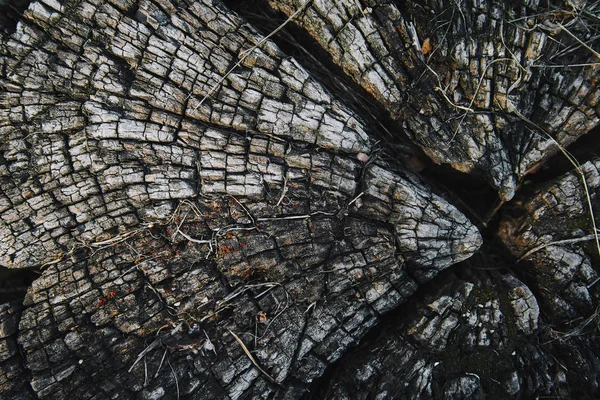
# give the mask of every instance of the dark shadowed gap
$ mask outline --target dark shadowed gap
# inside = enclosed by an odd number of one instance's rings
[[[0,31],[9,34],[11,34],[15,32],[17,24],[24,12],[28,7],[31,1],[32,0],[0,0]]]
[[[567,173],[574,171],[574,165],[558,150],[555,155],[549,158],[535,171],[525,176],[514,199],[503,206],[490,229],[494,235],[490,237],[499,248],[504,250],[505,256],[512,260],[512,271],[534,294],[538,300],[545,299],[548,295],[539,291],[539,286],[536,282],[536,276],[533,272],[538,268],[531,261],[525,260],[518,262],[517,258],[511,256],[509,251],[494,234],[499,230],[499,218],[516,218],[523,214],[522,201],[528,199],[538,191],[543,189]],[[581,166],[595,157],[600,157],[600,126],[597,126],[584,135],[577,139],[574,143],[567,147],[567,151],[574,156]],[[551,321],[552,317],[548,317],[546,307],[541,307],[541,316]],[[598,208],[594,204],[594,211],[598,216]],[[594,250],[590,254],[595,255]]]
[[[435,165],[434,167],[426,168],[420,172],[420,176],[433,188],[435,193],[442,196],[446,199],[468,217],[471,221],[482,233],[485,237],[485,232],[489,231],[497,215],[490,215],[499,201],[498,193],[480,178],[457,171],[448,165]]]
[[[557,153],[542,163],[536,171],[530,173],[524,177],[519,187],[515,198],[503,206],[488,226],[491,235],[490,239],[495,240],[498,245],[504,247],[495,236],[495,234],[498,230],[499,219],[507,216],[517,216],[522,214],[522,210],[520,206],[521,201],[528,198],[548,184],[569,172],[574,171],[574,166],[565,156],[562,152],[557,151]],[[565,149],[576,158],[581,166],[595,157],[600,157],[600,126],[597,126],[584,135],[579,138],[572,144]],[[512,270],[523,282],[529,283],[526,273],[527,269],[517,267]],[[517,265],[517,259],[513,257],[513,263]],[[528,263],[523,260],[519,265]],[[533,291],[535,286],[528,285]],[[506,248],[505,253],[510,254]]]
[[[525,188],[550,181],[574,169],[573,165],[569,161],[559,150],[557,153],[544,162],[536,171],[527,175],[523,183]],[[597,126],[584,135],[577,139],[574,143],[566,148],[578,161],[581,165],[593,158],[600,156],[600,126]]]
[[[2,304],[14,300],[23,300],[28,289],[31,285],[33,281],[39,277],[39,273],[30,268],[12,269],[0,266],[0,304]]]
[[[499,242],[496,237],[499,221],[502,215],[511,209],[515,203],[539,190],[541,185],[558,178],[568,172],[573,171],[574,167],[561,151],[557,151],[557,153],[542,163],[537,170],[526,175],[518,187],[516,197],[506,204],[500,204],[499,199],[495,191],[484,182],[475,177],[457,171],[447,165],[424,168],[419,174],[429,185],[433,187],[435,192],[447,199],[469,218],[478,228],[482,234],[485,242]],[[600,125],[586,133],[566,148],[578,161],[582,165],[595,157],[600,157]],[[502,206],[495,211],[497,205]]]

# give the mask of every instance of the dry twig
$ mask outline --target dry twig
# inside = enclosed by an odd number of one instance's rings
[[[584,190],[593,230],[593,234],[596,244],[598,254],[600,255],[600,237],[598,231],[590,193],[586,178],[584,173],[581,169],[581,166],[577,159],[569,152],[555,139],[551,135],[538,125],[524,116],[517,110],[513,110],[513,113],[519,117],[520,119],[536,128],[540,132],[541,132],[555,144],[561,152],[574,167],[582,182],[583,188]]]
[[[282,29],[297,16],[306,9],[309,4],[313,1],[309,0],[303,5],[280,25],[268,35],[262,38],[259,42],[254,45],[249,49],[243,52],[243,54],[230,70],[227,71],[221,78],[208,92],[201,100],[196,106],[193,111],[195,112],[223,83],[235,69],[239,67],[245,60],[248,57],[252,54],[252,52],[261,46]]]
[[[242,348],[244,352],[256,368],[266,377],[273,383],[277,384],[278,386],[278,382],[276,381],[263,369],[261,367],[252,355],[243,342],[233,331],[229,330],[230,334],[235,338]]]

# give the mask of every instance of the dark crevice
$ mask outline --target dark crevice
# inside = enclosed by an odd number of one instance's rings
[[[39,273],[35,270],[31,268],[25,268],[13,269],[0,266],[0,304],[2,304],[14,300],[19,300],[22,302],[28,289],[31,285],[33,281],[39,277]]]
[[[515,218],[522,215],[521,203],[525,199],[531,198],[537,192],[543,190],[565,174],[574,171],[575,167],[562,152],[558,151],[555,155],[549,158],[539,166],[537,170],[526,175],[518,188],[515,198],[502,206],[497,214],[488,225],[487,230],[483,232],[485,241],[498,247],[511,266],[514,274],[532,290],[539,300],[547,296],[537,291],[538,286],[535,282],[535,274],[531,273],[537,268],[529,261],[518,261],[495,235],[499,230],[499,221],[503,218]],[[581,137],[565,149],[582,165],[596,157],[600,157],[600,126],[597,126]],[[486,232],[490,232],[486,238]]]
[[[119,80],[125,87],[127,91],[131,88],[135,80],[135,72],[131,68],[127,60],[117,55],[116,55],[104,48],[103,55],[105,56],[115,64],[117,71],[117,76]]]
[[[22,371],[21,377],[15,372],[15,378],[21,380],[22,384],[18,388],[20,399],[38,399],[39,397],[33,388],[31,383],[32,381],[32,372],[28,367],[26,363],[26,355],[27,353],[18,339],[15,342],[18,354],[13,355],[19,358],[19,367]],[[18,306],[15,307],[17,313],[15,313],[15,320],[18,324],[21,319],[21,316],[23,312],[23,299],[19,298],[19,300],[13,299],[14,301],[18,301]]]
[[[136,15],[139,9],[139,4],[135,3],[133,3],[126,9],[124,15],[125,15],[135,20],[136,19]]]
[[[447,165],[441,165],[434,168],[425,168],[419,174],[424,181],[432,188],[434,192],[447,200],[469,218],[471,222],[475,224],[485,238],[486,232],[495,232],[491,228],[497,218],[493,211],[500,200],[496,191],[481,180],[476,177],[456,171],[451,167]]]
[[[539,185],[553,180],[574,169],[573,165],[562,152],[558,151],[555,155],[546,160],[536,171],[527,175],[523,183],[523,188],[535,187]],[[574,143],[566,148],[578,161],[581,165],[593,158],[600,156],[600,126],[597,126],[584,135],[577,139]]]
[[[0,32],[11,34],[15,32],[17,24],[22,18],[23,13],[28,7],[31,1],[29,0],[0,0]]]
[[[294,57],[310,74],[312,78],[328,90],[332,97],[341,102],[362,119],[370,134],[387,145],[385,151],[397,161],[402,161],[409,170],[415,170],[415,166],[428,160],[427,156],[414,144],[409,140],[400,124],[392,119],[384,108],[375,99],[371,94],[357,84],[337,65],[333,61],[330,56],[307,32],[292,21],[276,34],[270,38],[286,55]],[[264,36],[268,35],[286,21],[287,16],[280,12],[273,10],[266,0],[224,0],[227,6],[236,12],[256,28]]]

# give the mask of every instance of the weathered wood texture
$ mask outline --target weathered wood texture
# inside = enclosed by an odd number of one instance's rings
[[[524,260],[517,265],[528,284],[521,282],[513,273],[483,272],[478,269],[501,270],[503,264],[493,260],[481,261],[475,256],[458,270],[458,275],[449,274],[422,291],[386,326],[390,327],[341,360],[333,375],[319,393],[321,397],[341,399],[392,398],[531,398],[535,397],[596,398],[600,392],[600,338],[598,252],[581,174],[570,172],[517,197],[499,224],[499,236],[516,258]],[[598,194],[600,190],[599,160],[595,158],[581,166],[595,213],[598,214]]]
[[[21,318],[19,336],[33,390],[40,398],[132,397],[158,397],[166,392],[212,398],[228,395],[233,398],[275,392],[287,398],[303,393],[302,383],[313,380],[351,344],[357,342],[382,314],[408,298],[418,286],[442,269],[471,255],[481,244],[480,234],[460,212],[409,176],[399,174],[372,154],[373,144],[358,117],[326,93],[295,60],[287,57],[268,41],[228,72],[244,52],[262,38],[219,2],[173,3],[72,2],[64,5],[49,1],[31,4],[12,36],[3,38],[3,98],[2,264],[12,268],[43,266],[43,272],[30,289]],[[254,367],[233,334],[252,348],[254,358],[277,384]]]
[[[548,134],[561,144],[568,145],[599,123],[600,92],[596,67],[566,68],[570,65],[597,63],[599,54],[582,47],[580,38],[589,39],[598,34],[598,3],[578,3],[526,1],[506,2],[486,0],[464,1],[382,1],[314,0],[297,19],[347,74],[373,95],[404,128],[406,133],[437,163],[450,163],[457,170],[480,174],[506,200],[511,199],[521,178],[557,149]],[[290,15],[304,4],[305,0],[268,0],[273,7]]]
[[[333,396],[372,397],[496,395],[580,394],[589,397],[598,391],[595,338],[562,337],[558,345],[536,346],[556,331],[545,329],[544,320],[563,324],[570,314],[595,322],[597,265],[589,252],[565,268],[574,273],[560,272],[562,259],[547,259],[557,273],[548,280],[518,278],[513,272],[452,274],[443,270],[472,256],[483,243],[479,231],[459,210],[394,161],[381,159],[377,139],[362,117],[325,89],[300,62],[286,54],[218,0],[189,1],[45,0],[31,3],[12,32],[0,37],[0,266],[41,270],[23,300],[2,305],[0,316],[0,394],[17,398],[300,398],[316,388]],[[307,3],[297,18],[354,80],[366,88],[431,159],[483,175],[505,200],[512,197],[522,174],[553,152],[550,140],[538,135],[536,124],[567,144],[595,125],[598,90],[594,67],[538,70],[535,63],[564,62],[562,54],[550,59],[560,41],[570,62],[588,62],[591,56],[572,38],[591,17],[536,6],[430,5],[443,26],[437,30],[426,6],[398,8],[350,0]],[[502,226],[503,239],[517,256],[547,237],[566,238],[551,222],[541,233],[534,219],[548,212],[525,209],[520,228],[508,219]],[[421,293],[401,313],[397,331],[377,339],[389,352],[363,352],[344,369],[350,348],[420,289]],[[575,286],[561,292],[561,301],[576,311],[559,316],[546,290],[555,291],[566,282]],[[579,194],[567,193],[555,201],[585,212]],[[301,7],[298,2],[270,2],[290,15]],[[454,359],[457,365],[438,375],[435,363]],[[582,357],[567,361],[562,344]],[[480,378],[485,365],[499,361],[498,367]],[[494,268],[479,257],[468,266]],[[421,51],[427,36],[433,46],[430,52]],[[593,325],[573,325],[583,334]],[[528,270],[545,272],[533,261]],[[426,285],[442,273],[442,282]]]
[[[34,393],[29,383],[31,378],[30,372],[26,369],[17,339],[19,324],[22,308],[22,302],[18,301],[14,301],[0,305],[0,392],[3,398],[19,400],[34,399]]]
[[[574,321],[586,318],[595,312],[600,302],[600,278],[597,266],[600,258],[594,235],[586,193],[580,175],[574,171],[559,178],[536,191],[531,196],[519,200],[516,209],[502,220],[499,231],[500,236],[511,252],[517,257],[526,260],[526,270],[538,292],[544,294],[541,299],[551,320],[556,323]],[[600,160],[595,158],[581,166],[596,216],[600,211],[598,204],[598,196],[600,192]]]
[[[445,274],[426,286],[398,313],[383,324],[385,328],[339,361],[327,381],[312,398],[358,399],[381,398],[495,398],[596,398],[600,392],[600,336],[598,254],[586,195],[580,174],[571,172],[517,196],[499,223],[498,235],[516,259],[522,259],[513,272],[504,270],[504,263],[496,259],[476,256],[468,260],[454,273]],[[600,161],[595,158],[581,166],[595,214],[598,214],[599,172]]]
[[[585,335],[566,336],[541,322],[536,297],[527,286],[513,275],[474,270],[475,264],[461,271],[460,277],[453,274],[445,275],[439,285],[430,286],[407,306],[404,313],[397,316],[385,331],[342,359],[326,388],[314,398],[357,399],[380,398],[495,399],[534,398],[594,398],[599,386],[598,340]]]

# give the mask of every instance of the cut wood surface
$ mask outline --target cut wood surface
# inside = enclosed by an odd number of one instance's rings
[[[28,3],[15,2],[0,22],[0,263],[8,292],[12,276],[32,276],[23,296],[10,295],[0,303],[0,397],[9,399],[344,398],[527,398],[534,396],[593,398],[598,394],[598,261],[588,199],[595,205],[599,183],[596,159],[582,166],[588,198],[578,172],[568,172],[549,182],[530,185],[516,194],[526,174],[597,125],[599,5],[436,1],[422,4],[351,0],[254,2],[256,13],[247,12],[249,5],[215,0],[190,1],[45,0]],[[342,95],[305,58],[288,55],[277,42],[294,31],[332,79],[348,83],[348,96]],[[499,200],[480,207],[459,188],[463,181],[489,187]],[[382,137],[370,111],[380,110],[393,134]],[[370,98],[364,110],[351,98],[362,90]],[[256,25],[258,12],[274,20]],[[435,164],[448,164],[461,173],[446,171]]]

